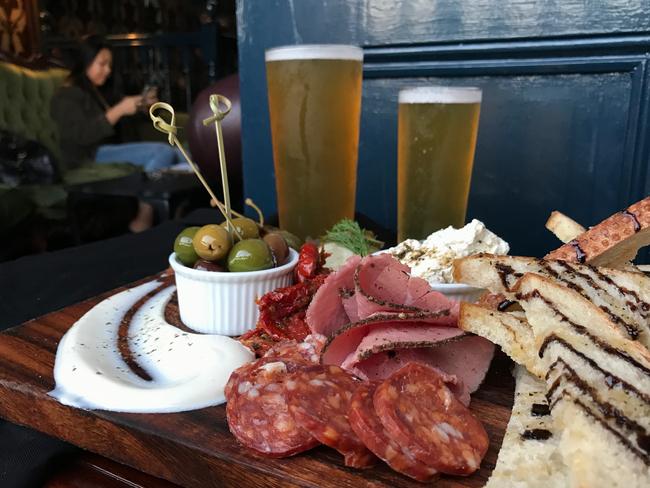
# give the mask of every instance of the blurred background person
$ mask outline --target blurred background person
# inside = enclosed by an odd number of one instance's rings
[[[115,125],[124,117],[136,114],[140,110],[145,110],[158,99],[155,90],[149,90],[142,95],[125,96],[117,103],[111,106],[101,94],[98,88],[105,84],[111,72],[112,62],[112,54],[110,48],[101,37],[93,35],[85,38],[74,52],[71,72],[64,84],[58,89],[51,102],[51,115],[58,127],[61,150],[65,165],[70,168],[89,162],[105,163],[110,162],[129,162],[142,167],[145,171],[150,172],[168,168],[182,161],[180,152],[166,143],[158,142],[138,142],[107,144],[115,133]]]

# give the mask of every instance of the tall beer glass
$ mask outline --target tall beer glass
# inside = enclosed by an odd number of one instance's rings
[[[399,92],[398,125],[398,238],[400,242],[406,238],[423,239],[432,232],[451,225],[458,227],[464,226],[476,142],[482,93],[480,89],[468,87],[422,87],[403,90]]]
[[[266,51],[266,67],[279,218],[281,227],[301,237],[318,237],[340,219],[354,217],[361,96],[363,51],[358,47],[342,45],[303,45],[274,48]]]

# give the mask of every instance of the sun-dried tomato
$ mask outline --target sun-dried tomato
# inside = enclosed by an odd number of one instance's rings
[[[325,255],[319,252],[318,248],[314,243],[308,242],[301,246],[299,254],[298,262],[294,271],[294,278],[297,283],[301,283],[307,280],[312,279],[319,274],[325,272],[323,267],[325,260]]]
[[[242,344],[250,348],[255,353],[256,357],[262,357],[277,341],[274,339],[262,329],[257,328],[249,331],[242,335],[238,339]]]
[[[275,339],[290,339],[301,341],[311,332],[305,320],[306,311],[314,295],[325,279],[327,275],[317,275],[312,279],[287,287],[274,290],[262,296],[258,301],[258,306],[260,314],[257,326],[265,331]]]

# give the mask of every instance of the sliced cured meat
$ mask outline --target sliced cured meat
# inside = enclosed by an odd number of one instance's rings
[[[331,339],[323,354],[322,362],[326,364],[337,364],[363,379],[384,379],[408,362],[413,361],[430,366],[451,376],[457,378],[453,391],[464,404],[469,404],[469,395],[478,389],[488,371],[494,352],[494,345],[488,340],[465,332],[457,328],[418,323],[388,322],[368,325],[358,329],[343,330],[344,337]],[[356,348],[352,349],[356,342]]]
[[[241,378],[257,367],[259,359],[258,360],[245,364],[238,368],[233,371],[225,385],[224,390],[224,395],[227,401],[229,401],[230,395],[234,388],[238,385],[241,380]]]
[[[382,351],[402,351],[406,349],[417,348],[419,352],[417,356],[421,363],[431,366],[448,374],[459,378],[470,393],[476,391],[483,381],[491,363],[495,348],[494,344],[484,338],[474,335],[465,333],[459,329],[453,328],[430,326],[416,327],[389,327],[379,326],[374,328],[362,339],[354,353],[348,357],[342,366],[346,369],[354,367],[359,368],[365,360]],[[404,361],[407,357],[402,354],[401,357]],[[377,376],[373,374],[365,377]]]
[[[316,334],[311,334],[306,337],[303,342],[307,343],[312,347],[314,352],[320,356],[325,345],[327,341],[327,337],[321,334],[314,333]]]
[[[355,275],[355,287],[358,287],[369,295],[383,300],[392,304],[407,305],[406,301],[408,285],[410,278],[410,268],[397,260],[387,253],[365,257],[357,268]]]
[[[352,397],[348,417],[352,429],[369,449],[378,457],[384,461],[393,469],[398,472],[422,482],[429,481],[437,474],[435,469],[418,461],[408,449],[401,446],[390,437],[384,428],[375,412],[373,398],[378,382],[367,382],[358,387]]]
[[[244,372],[240,372],[239,380],[231,386],[226,411],[229,429],[241,444],[259,454],[268,457],[287,457],[307,450],[317,445],[317,440],[297,424],[288,409],[285,392],[285,383],[290,374],[300,370],[306,363],[274,358],[262,358]]]
[[[443,308],[448,308],[450,312],[448,321],[448,325],[456,325],[459,314],[460,302],[450,300],[437,291],[432,290],[422,296],[412,303],[412,306],[418,309],[427,310],[439,310]]]
[[[350,257],[340,269],[328,275],[323,284],[314,295],[312,300],[307,310],[306,320],[312,333],[318,333],[327,336],[350,321],[342,302],[342,298],[354,290],[354,272],[361,259],[358,255]]]
[[[410,276],[410,269],[386,253],[365,257],[359,264],[354,274],[355,296],[357,303],[357,316],[362,320],[377,313],[390,312],[428,312],[446,310],[451,311],[447,317],[441,318],[440,322],[445,325],[455,325],[458,317],[458,303],[448,299],[440,293],[432,290],[426,281]]]
[[[386,253],[376,255],[366,256],[357,267],[354,274],[354,286],[358,309],[358,316],[363,319],[374,313],[385,311],[418,311],[412,307],[405,305],[406,292],[410,275],[410,268]]]
[[[316,334],[310,334],[303,342],[299,342],[291,340],[285,340],[278,343],[272,347],[265,353],[264,357],[274,357],[286,359],[290,359],[296,361],[303,361],[316,364],[320,362],[321,351],[326,341],[324,336]]]
[[[450,326],[446,323],[450,321],[449,317],[452,313],[453,307],[448,311],[445,309],[438,311],[421,310],[419,311],[384,311],[376,312],[367,316],[363,320],[373,320],[380,318],[386,321],[391,321],[407,323],[414,322],[425,324],[434,324],[440,326]],[[453,319],[454,325],[451,327],[456,328],[455,324],[455,319]]]
[[[437,312],[419,312],[415,315],[407,314],[402,315],[391,313],[386,314],[376,313],[366,319],[345,326],[336,331],[334,335],[329,338],[323,350],[321,362],[328,364],[341,365],[351,353],[355,351],[365,336],[375,327],[381,327],[385,330],[390,330],[394,328],[407,327],[417,328],[424,327],[432,327],[431,323],[439,319],[444,320],[448,313],[447,309]],[[415,316],[419,317],[415,320],[410,318]]]
[[[405,299],[405,303],[409,305],[414,305],[422,297],[428,293],[432,291],[431,287],[427,281],[421,278],[417,277],[411,276],[408,283],[406,293]]]
[[[396,372],[377,387],[373,399],[376,413],[391,438],[409,450],[417,460],[443,473],[461,475],[469,475],[478,469],[489,445],[489,439],[482,425],[463,404],[459,402],[445,384],[442,378],[435,370],[417,363],[410,363]]]
[[[356,352],[357,360],[361,361],[378,352],[403,348],[417,348],[434,346],[438,347],[442,344],[462,338],[468,333],[458,328],[423,324],[411,325],[395,325],[391,324],[377,326],[368,331],[357,347]]]
[[[471,400],[470,392],[462,379],[455,375],[449,374],[433,365],[437,365],[435,348],[420,348],[410,349],[406,348],[387,351],[374,354],[367,359],[356,363],[351,361],[344,368],[360,378],[371,381],[384,380],[409,363],[414,362],[434,368],[442,377],[447,386],[461,403],[468,406]]]
[[[431,360],[428,364],[452,376],[457,376],[470,393],[475,392],[483,381],[489,369],[495,350],[494,344],[484,338],[473,335],[468,335],[456,341],[450,341],[442,345],[430,349]]]
[[[342,297],[342,303],[345,311],[347,315],[348,319],[347,323],[355,322],[359,320],[359,316],[357,300],[354,290],[345,293]]]
[[[337,366],[328,366],[317,365],[304,368],[292,375],[286,386],[289,409],[297,424],[303,428],[322,443],[339,451],[344,455],[346,466],[364,468],[373,465],[376,459],[354,432],[349,424],[347,415],[352,395],[361,382]]]

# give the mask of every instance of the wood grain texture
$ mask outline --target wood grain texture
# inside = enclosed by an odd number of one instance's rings
[[[323,446],[289,459],[269,459],[257,457],[239,445],[228,430],[223,406],[172,414],[129,414],[99,411],[87,411],[64,406],[46,394],[54,388],[53,367],[58,341],[72,324],[98,302],[121,288],[109,293],[43,316],[0,334],[0,415],[10,421],[31,427],[152,475],[188,487],[258,486],[271,487],[356,487],[360,486],[391,487],[422,486],[382,465],[375,469],[362,471],[345,468],[336,452]],[[510,362],[500,354],[494,362],[484,385],[475,395],[470,409],[483,421],[490,438],[490,448],[479,472],[468,478],[443,477],[436,483],[436,487],[482,487],[493,468],[509,416],[513,397],[513,380],[509,372]]]

